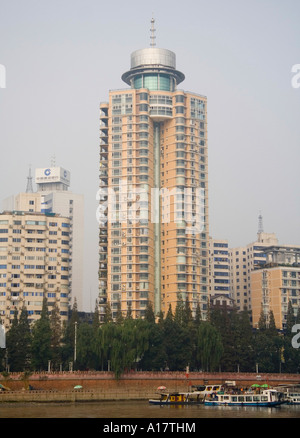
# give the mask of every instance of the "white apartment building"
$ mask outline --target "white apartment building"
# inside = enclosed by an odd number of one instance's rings
[[[216,295],[225,295],[229,297],[231,296],[230,291],[230,282],[229,259],[229,253],[228,240],[214,239],[211,236],[209,239],[209,270],[210,294],[211,298]]]
[[[3,203],[3,209],[39,213],[55,213],[70,219],[70,251],[69,255],[70,259],[70,269],[69,273],[70,277],[70,304],[71,306],[76,298],[79,311],[83,309],[83,281],[84,235],[84,197],[80,194],[75,194],[69,191],[70,181],[70,172],[61,167],[49,167],[47,168],[37,168],[35,172],[35,182],[37,186],[37,192],[24,192],[6,199]]]
[[[43,297],[47,298],[49,312],[57,302],[59,308],[62,322],[68,319],[68,307],[70,288],[69,276],[70,230],[70,220],[55,214],[29,213],[18,211],[0,213],[0,323],[8,329],[14,317],[15,308],[20,311],[24,304],[28,312],[29,322],[39,319],[42,308]]]

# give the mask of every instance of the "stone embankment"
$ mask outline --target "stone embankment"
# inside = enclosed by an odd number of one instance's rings
[[[300,374],[263,374],[259,375],[250,373],[208,373],[192,372],[188,374],[184,372],[130,372],[123,374],[120,379],[116,380],[113,373],[103,372],[61,372],[59,373],[35,373],[28,375],[21,373],[10,373],[6,378],[0,376],[0,383],[9,390],[0,391],[0,402],[64,402],[87,401],[118,400],[144,400],[157,396],[157,387],[164,386],[170,391],[188,391],[192,385],[219,383],[224,383],[228,381],[235,381],[238,385],[249,387],[254,383],[267,383],[272,386],[283,384],[295,384],[300,383]],[[82,388],[73,389],[77,386]]]

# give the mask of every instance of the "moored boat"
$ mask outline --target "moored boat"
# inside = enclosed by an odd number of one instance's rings
[[[150,399],[149,402],[150,404],[163,405],[175,405],[198,404],[203,404],[204,400],[203,394],[193,391],[195,392],[177,392],[161,393],[159,398],[157,399]]]
[[[193,385],[190,392],[166,392],[166,387],[161,386],[157,388],[158,390],[162,389],[162,392],[160,392],[160,397],[156,399],[150,399],[149,403],[153,404],[162,405],[168,404],[169,405],[174,404],[178,405],[189,404],[203,404],[206,396],[213,393],[223,391],[224,389],[223,385],[219,384],[211,384],[209,385]]]
[[[266,406],[271,407],[280,405],[285,402],[284,398],[282,393],[277,391],[273,389],[265,389],[261,393],[251,392],[245,392],[242,394],[228,392],[220,393],[214,393],[206,396],[204,402],[205,406]]]
[[[276,389],[283,393],[283,396],[285,400],[288,405],[296,405],[300,404],[300,386],[299,384],[295,385],[292,384],[288,385],[279,385]]]
[[[202,394],[203,396],[214,393],[217,393],[224,390],[224,386],[220,384],[212,384],[208,385],[194,385],[192,386],[192,390],[193,392]]]

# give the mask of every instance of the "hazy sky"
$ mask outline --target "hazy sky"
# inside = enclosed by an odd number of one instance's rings
[[[157,47],[168,48],[176,53],[178,69],[185,73],[186,79],[178,88],[208,96],[209,193],[210,207],[210,236],[228,239],[230,246],[241,246],[256,240],[259,211],[263,214],[265,232],[275,232],[281,244],[300,244],[300,203],[299,195],[300,171],[300,90],[292,87],[292,66],[300,63],[300,0],[189,0],[181,1],[159,0],[143,1],[57,0],[0,0],[0,64],[6,68],[6,89],[0,89],[0,143],[1,149],[0,172],[0,201],[11,195],[25,190],[29,164],[34,168],[50,166],[51,156],[56,155],[56,163],[71,171],[71,191],[85,195],[86,258],[85,271],[85,310],[94,309],[97,294],[98,236],[96,217],[98,181],[99,141],[99,103],[108,100],[108,90],[128,87],[121,79],[121,74],[130,69],[130,56],[133,51],[150,46],[150,21],[153,14],[156,20]]]

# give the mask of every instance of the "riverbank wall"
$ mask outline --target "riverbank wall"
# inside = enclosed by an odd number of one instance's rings
[[[112,372],[91,372],[33,373],[29,376],[22,373],[11,373],[4,378],[0,378],[0,383],[8,390],[0,391],[0,402],[63,402],[86,401],[117,400],[141,400],[156,397],[158,392],[157,387],[164,386],[170,391],[188,391],[192,385],[223,383],[227,381],[234,381],[238,386],[249,387],[254,383],[262,384],[267,383],[271,386],[277,386],[281,384],[295,384],[300,383],[300,374],[262,374],[258,375],[254,373],[208,373],[192,372],[187,374],[183,372],[129,372],[124,374],[117,380]],[[75,390],[76,385],[82,387]]]

